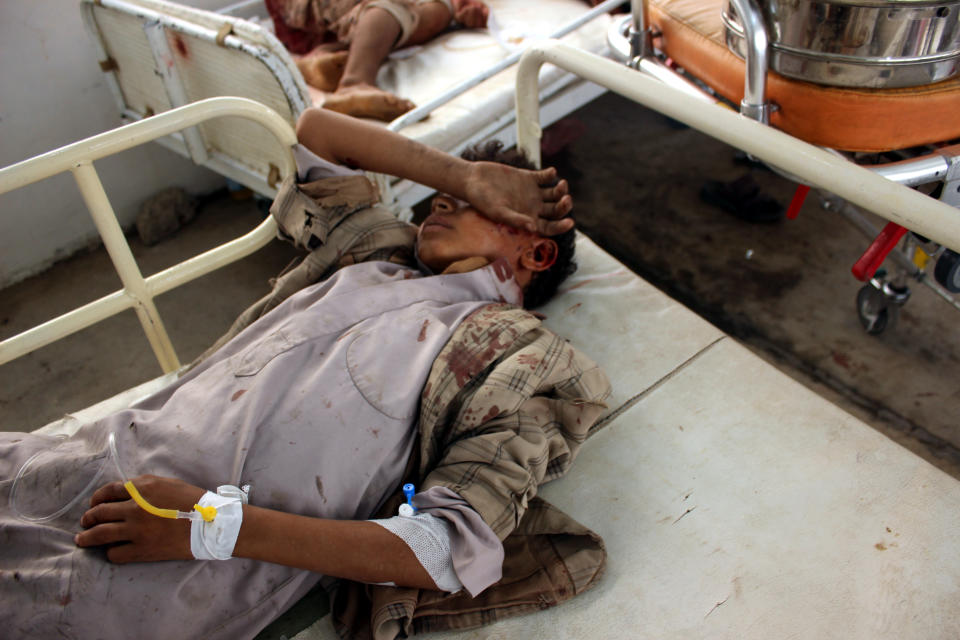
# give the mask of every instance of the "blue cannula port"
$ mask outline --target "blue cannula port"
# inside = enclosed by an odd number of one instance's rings
[[[405,496],[407,504],[413,507],[412,502],[412,498],[415,493],[415,489],[414,484],[410,483],[403,484],[402,490]]]

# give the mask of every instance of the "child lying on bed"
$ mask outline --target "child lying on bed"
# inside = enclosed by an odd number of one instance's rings
[[[13,637],[250,638],[328,575],[346,579],[334,602],[336,620],[355,637],[391,638],[418,630],[470,626],[568,599],[593,584],[605,561],[600,539],[536,497],[539,485],[565,473],[601,411],[609,383],[595,364],[523,308],[544,302],[572,269],[572,201],[553,170],[529,171],[493,162],[454,158],[371,124],[324,110],[310,109],[298,122],[300,181],[286,180],[272,210],[288,237],[312,250],[300,266],[277,280],[274,290],[241,318],[221,345],[172,385],[125,410],[84,426],[67,442],[39,434],[0,433],[0,627]],[[107,483],[63,515],[47,522],[24,521],[11,512],[10,485],[25,462],[41,451],[49,483],[37,482],[34,470],[20,478],[20,507],[63,488],[89,462],[104,464],[110,433],[117,440],[120,462],[144,498],[157,507],[190,511],[196,503],[219,508],[212,524],[155,517],[136,505],[121,482]],[[363,174],[347,167],[361,167],[416,180],[441,191],[420,228],[399,221],[377,202],[376,190]],[[397,516],[401,483],[416,483],[415,516]],[[226,484],[252,486],[248,502],[204,491]]]
[[[322,91],[330,92],[322,106],[349,115],[390,121],[414,107],[413,103],[376,87],[376,72],[392,50],[426,42],[448,28],[453,20],[469,28],[483,28],[486,24],[490,10],[479,0],[265,0],[275,27],[276,35],[290,52],[298,55],[297,64],[307,83]]]

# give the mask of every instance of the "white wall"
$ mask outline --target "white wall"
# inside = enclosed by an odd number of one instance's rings
[[[99,68],[95,51],[82,23],[78,0],[0,0],[0,168],[118,126],[120,122],[114,99]],[[0,288],[48,268],[53,262],[100,240],[71,175],[64,174],[0,196]],[[203,193],[221,187],[224,179],[153,143],[95,163],[122,225],[127,227],[133,224],[141,200],[168,186],[181,186],[194,193]],[[188,0],[183,3],[211,10],[228,4],[229,0]]]

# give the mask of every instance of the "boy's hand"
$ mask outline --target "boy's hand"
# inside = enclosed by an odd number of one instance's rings
[[[190,520],[177,520],[155,516],[146,512],[132,500],[121,482],[113,482],[98,489],[91,498],[91,508],[82,515],[80,524],[86,529],[75,536],[75,543],[81,547],[108,545],[107,556],[110,561],[116,563],[193,559],[190,544]],[[134,485],[147,501],[159,508],[169,508],[189,512],[206,491],[176,479],[151,476],[141,476],[133,479]]]
[[[493,162],[472,162],[469,166],[469,173],[465,185],[465,199],[486,217],[494,221],[548,236],[558,235],[572,228],[575,224],[571,218],[563,218],[572,210],[572,199],[568,192],[567,182],[563,180],[551,187],[545,186],[556,180],[556,170],[552,168],[535,171],[524,170]]]
[[[483,3],[477,0],[452,0],[452,4],[454,9],[454,19],[468,28],[485,28],[489,15],[489,8]]]

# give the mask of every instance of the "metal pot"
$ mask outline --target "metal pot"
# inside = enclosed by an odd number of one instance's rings
[[[923,0],[753,0],[759,7],[770,43],[769,68],[786,76],[821,84],[852,87],[885,88],[916,86],[938,82],[960,73],[960,0],[932,2]],[[723,11],[727,46],[741,57],[747,56],[743,29],[730,0],[725,0]]]

